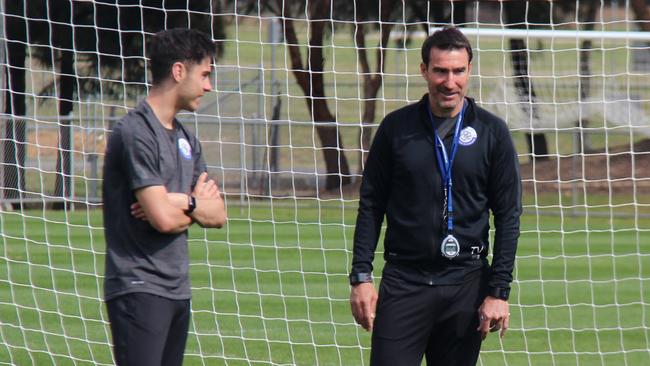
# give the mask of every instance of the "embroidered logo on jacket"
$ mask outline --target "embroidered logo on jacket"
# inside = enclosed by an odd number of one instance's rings
[[[464,146],[468,146],[473,144],[477,139],[477,132],[472,127],[468,126],[461,130],[459,138],[459,143]]]
[[[192,152],[191,147],[188,141],[184,138],[179,138],[178,141],[178,147],[179,151],[184,158],[188,160],[192,158]]]

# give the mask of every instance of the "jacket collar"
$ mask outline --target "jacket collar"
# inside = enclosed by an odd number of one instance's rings
[[[427,109],[429,107],[428,100],[428,93],[423,95],[423,96],[417,104],[419,115],[420,122],[423,123],[432,137],[434,134],[433,127]],[[468,103],[464,118],[464,124],[473,122],[476,116],[476,104],[474,99],[466,96],[464,100]]]

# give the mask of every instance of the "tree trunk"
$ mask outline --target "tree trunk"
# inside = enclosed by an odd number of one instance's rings
[[[72,172],[71,171],[72,164],[71,163],[72,154],[71,147],[71,122],[69,118],[73,109],[73,105],[72,101],[74,89],[74,53],[64,49],[61,54],[59,86],[58,90],[59,108],[59,116],[64,117],[59,123],[58,149],[56,170],[57,172],[55,186],[55,197],[62,199],[62,202],[56,202],[53,206],[54,209],[67,209],[72,192],[71,181]]]
[[[22,194],[25,190],[25,173],[24,169],[26,154],[26,121],[15,117],[26,115],[25,91],[26,24],[24,20],[24,4],[20,2],[5,1],[6,12],[17,16],[5,17],[5,24],[7,51],[7,90],[5,94],[5,114],[10,116],[5,123],[5,136],[3,144],[3,162],[4,176],[3,189],[5,198],[19,201],[12,204],[14,209],[22,209]]]
[[[526,51],[526,42],[522,39],[510,39],[511,56],[511,60],[514,70],[515,84],[520,100],[530,103],[531,112],[535,116],[537,115],[535,103],[536,101],[536,94],[532,83],[529,76],[529,63],[528,54]],[[511,28],[526,28],[527,12],[531,11],[527,2],[506,2],[505,6],[507,22]],[[548,159],[548,148],[546,139],[544,134],[540,133],[526,133],[526,139],[531,162],[533,159],[544,160]]]
[[[329,110],[325,97],[323,73],[323,38],[325,25],[330,22],[327,17],[330,7],[329,0],[310,2],[309,12],[310,34],[307,64],[308,62],[308,70],[303,67],[300,50],[292,19],[287,17],[283,19],[284,37],[288,46],[294,75],[306,98],[307,107],[316,125],[317,133],[322,145],[326,168],[326,190],[331,191],[351,183],[350,171],[340,134],[334,126],[321,124],[321,122],[334,123],[336,119]],[[289,14],[289,6],[286,1],[278,3],[284,14]]]
[[[395,6],[395,2],[390,0],[382,0],[380,6],[381,6],[380,41],[376,54],[376,66],[375,70],[371,75],[371,70],[369,65],[365,43],[365,27],[363,23],[358,24],[355,36],[359,63],[363,74],[363,87],[364,107],[362,117],[362,127],[360,131],[361,152],[359,158],[358,167],[358,171],[362,172],[370,147],[372,132],[372,128],[366,125],[375,123],[376,108],[376,100],[378,92],[383,82],[383,74],[385,69],[386,59],[386,54],[389,38],[393,25],[388,22]]]
[[[645,0],[631,0],[630,3],[631,7],[636,15],[636,19],[643,21],[637,23],[641,29],[641,30],[646,31],[650,31],[650,23],[646,22],[650,19],[650,11],[648,8]]]
[[[331,191],[342,187],[351,183],[351,178],[349,166],[346,158],[340,133],[336,127],[329,125],[319,125],[319,122],[336,122],[336,118],[330,112],[325,99],[320,98],[315,100],[311,103],[312,116],[316,125],[316,130],[322,145],[324,157],[326,165],[326,184],[325,189]],[[318,89],[318,84],[322,83],[322,79],[320,82],[316,81],[313,89]]]
[[[73,98],[75,82],[75,61],[72,25],[72,8],[70,3],[59,4],[55,12],[53,2],[55,1],[51,0],[48,9],[50,17],[59,20],[52,27],[52,36],[59,50],[60,57],[59,62],[59,77],[57,90],[59,123],[58,149],[56,171],[57,171],[54,196],[62,200],[53,205],[53,209],[66,209],[70,207],[73,188],[71,184],[72,180],[72,135],[70,115],[73,109]]]
[[[526,51],[526,45],[524,39],[510,39],[511,57],[511,61],[513,66],[515,87],[520,100],[525,101],[530,103],[531,113],[536,116],[537,112],[535,107],[536,97],[535,91],[530,79],[528,69],[528,54]],[[547,143],[544,134],[540,133],[531,134],[526,132],[526,141],[528,146],[528,150],[531,155],[531,162],[533,159],[544,160],[548,159],[548,152]]]
[[[590,58],[592,46],[592,42],[589,38],[582,41],[582,46],[578,53],[579,57],[580,73],[579,83],[580,89],[579,101],[582,102],[589,96],[591,87],[591,82]],[[582,29],[590,31],[594,29],[594,23],[597,7],[596,3],[592,2],[588,2],[579,6],[577,10],[578,14],[579,25]],[[580,119],[575,123],[579,129],[578,134],[578,148],[580,153],[584,153],[591,150],[591,142],[588,134],[583,134],[582,129],[589,126],[589,119]]]

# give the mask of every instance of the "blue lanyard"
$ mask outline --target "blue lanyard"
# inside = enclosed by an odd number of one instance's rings
[[[444,186],[445,196],[447,200],[447,230],[450,235],[453,231],[453,199],[452,190],[453,186],[452,179],[452,166],[457,151],[462,121],[466,106],[464,104],[458,117],[456,123],[455,130],[452,142],[452,147],[451,156],[449,156],[442,140],[438,134],[430,107],[427,107],[433,127],[436,140],[435,148],[437,157],[438,164]]]

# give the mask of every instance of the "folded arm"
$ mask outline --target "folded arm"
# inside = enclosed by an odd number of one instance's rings
[[[192,212],[188,213],[190,206],[190,195],[182,193],[170,193],[162,186],[149,186],[136,191],[136,197],[138,201],[131,206],[131,214],[136,218],[148,221],[159,231],[165,233],[178,233],[187,229],[193,222],[197,222],[200,226],[210,228],[219,228],[223,226],[226,220],[225,204],[221,193],[213,180],[207,180],[207,173],[202,173],[199,177],[191,196],[195,197],[196,207]]]
[[[192,193],[196,200],[196,208],[189,214],[191,218],[201,226],[207,228],[220,228],[224,225],[226,218],[225,204],[221,193],[213,179],[207,180],[207,173],[203,172],[199,177]]]
[[[192,223],[192,219],[183,211],[173,199],[170,199],[168,192],[164,186],[148,186],[136,190],[135,195],[138,202],[130,207],[134,217],[147,220],[158,232],[170,234],[180,233],[188,229]]]

